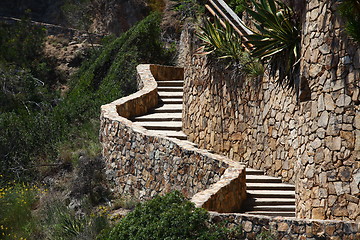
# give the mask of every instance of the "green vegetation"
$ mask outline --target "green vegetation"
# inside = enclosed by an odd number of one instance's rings
[[[47,80],[34,77],[32,69],[24,69],[19,67],[4,69],[1,76],[2,86],[12,86],[0,90],[0,99],[11,99],[1,102],[4,103],[0,117],[0,128],[2,132],[0,136],[0,158],[2,162],[0,172],[7,180],[17,177],[33,177],[40,166],[59,161],[59,149],[64,149],[64,145],[80,146],[84,139],[90,136],[90,141],[94,140],[94,144],[98,145],[97,132],[93,130],[99,118],[100,106],[135,91],[136,87],[136,66],[140,63],[171,63],[171,54],[163,48],[160,39],[159,14],[152,14],[120,37],[108,43],[100,52],[84,63],[77,75],[73,78],[70,84],[71,90],[65,97],[61,98],[51,87]],[[52,89],[51,95],[46,94]],[[11,93],[6,89],[13,89]],[[68,154],[61,152],[63,156]],[[21,52],[18,48],[16,51]]]
[[[93,1],[88,0],[65,0],[63,5],[61,7],[62,14],[63,14],[66,20],[68,25],[77,29],[86,30],[88,30],[91,24],[91,2]]]
[[[258,235],[256,236],[256,240],[274,240],[276,239],[275,236],[272,235],[270,231],[266,230],[268,231],[263,231]]]
[[[24,184],[12,183],[0,188],[0,239],[21,239],[21,237],[24,239],[29,237],[33,232],[35,228],[35,220],[31,213],[32,206],[35,202],[40,191],[37,187],[31,186]]]
[[[248,0],[229,0],[227,3],[232,10],[238,15],[241,16],[246,9],[247,8],[250,6],[250,1]]]
[[[179,15],[181,20],[182,21],[188,18],[191,19],[195,20],[199,17],[197,16],[202,16],[205,10],[203,0],[171,0],[174,2],[173,9],[178,12]]]
[[[257,57],[270,64],[270,75],[274,77],[278,76],[279,83],[285,83],[290,87],[294,87],[298,89],[299,79],[298,81],[300,50],[300,26],[292,10],[283,3],[279,1],[271,0],[262,0],[258,2],[255,0],[250,0],[256,9],[254,11],[248,8],[247,11],[249,14],[256,22],[254,23],[258,31],[257,33],[247,36],[249,43],[253,44],[253,48],[251,52],[252,56]]]
[[[0,57],[1,64],[0,73],[0,131],[0,173],[2,177],[0,181],[0,224],[1,232],[13,239],[95,239],[98,234],[109,226],[107,220],[108,216],[92,210],[94,206],[108,201],[109,195],[101,174],[103,168],[100,153],[100,145],[98,137],[100,106],[136,91],[136,66],[141,63],[171,64],[173,52],[164,49],[160,38],[160,14],[153,13],[118,38],[108,38],[104,44],[102,49],[93,53],[91,58],[87,60],[67,84],[71,88],[63,97],[55,90],[59,80],[53,80],[54,75],[48,73],[53,69],[42,64],[48,61],[43,57],[44,31],[32,26],[28,20],[13,26],[0,25],[1,37],[1,44]],[[70,192],[71,198],[81,203],[81,212],[68,208],[69,203],[58,199],[50,199],[47,204],[37,202],[39,194],[33,191],[29,192],[27,185],[21,186],[20,191],[6,186],[15,179],[30,182],[38,180],[58,172],[69,173],[73,169],[73,182],[55,186],[61,191]]]
[[[29,19],[24,19],[16,24],[12,25],[0,24],[0,40],[1,44],[0,57],[0,129],[2,134],[0,136],[0,172],[4,177],[0,181],[7,180],[20,176],[22,172],[29,168],[31,156],[37,154],[41,155],[40,152],[47,152],[47,147],[42,145],[43,142],[51,141],[53,134],[49,118],[45,113],[51,111],[58,98],[57,92],[52,88],[59,79],[52,67],[51,60],[44,57],[43,48],[45,37],[44,29],[38,27],[31,24]]]
[[[197,51],[198,54],[205,54],[203,55],[211,54],[215,56],[216,58],[225,60],[228,67],[232,67],[236,69],[238,74],[251,78],[255,78],[262,75],[264,70],[261,63],[255,58],[251,57],[249,53],[245,49],[242,45],[241,37],[235,33],[233,29],[227,21],[226,23],[226,27],[223,27],[217,17],[214,20],[214,24],[205,19],[204,23],[204,27],[201,27],[201,32],[196,35],[202,40],[202,45]]]
[[[221,227],[208,224],[209,216],[206,210],[193,207],[195,205],[187,200],[178,192],[173,192],[162,196],[157,196],[153,199],[139,205],[116,225],[109,233],[104,235],[101,239],[105,240],[135,240],[144,239],[151,240],[166,239],[170,240],[181,239],[201,239],[205,240],[230,239],[240,236],[241,231],[231,231]]]
[[[340,1],[339,9],[342,17],[346,20],[346,30],[349,35],[356,41],[360,44],[360,1],[358,0],[342,0],[344,1]]]
[[[90,239],[94,239],[103,231],[109,228],[110,224],[107,218],[107,208],[101,207],[96,211],[85,214],[79,214],[74,210],[69,208],[62,202],[57,200],[47,203],[41,213],[37,216],[39,225],[41,228],[38,233],[38,238],[43,239],[65,240],[80,239],[86,240]]]

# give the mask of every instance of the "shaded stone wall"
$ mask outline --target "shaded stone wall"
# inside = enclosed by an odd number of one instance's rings
[[[360,239],[360,223],[352,221],[328,220],[311,220],[290,218],[286,219],[281,217],[274,217],[258,216],[247,214],[221,214],[213,212],[210,212],[211,222],[218,223],[224,221],[227,223],[227,227],[242,226],[243,236],[247,239],[252,240],[258,239],[257,236],[262,233],[272,234],[273,239],[282,240],[294,239],[301,240],[309,239],[354,240]]]
[[[225,157],[210,153],[205,150],[200,150],[185,142],[177,139],[160,136],[153,133],[127,119],[139,115],[147,113],[149,109],[157,105],[158,100],[156,79],[182,79],[183,72],[181,68],[169,67],[154,65],[139,65],[137,69],[141,90],[129,96],[117,100],[101,107],[101,117],[100,140],[102,144],[107,178],[112,185],[113,191],[121,195],[129,194],[138,199],[142,200],[174,190],[179,190],[188,198],[210,187],[210,190],[198,197],[198,201],[211,198],[214,194],[217,198],[210,201],[217,211],[226,212],[232,210],[240,210],[241,204],[246,197],[245,168],[244,166]]]
[[[209,158],[190,150],[183,149],[180,143],[176,143],[158,136],[147,134],[129,123],[125,124],[121,121],[102,118],[101,137],[103,145],[103,153],[106,163],[106,174],[108,179],[113,185],[113,190],[121,195],[129,194],[138,199],[147,199],[153,197],[158,194],[168,192],[172,190],[178,190],[188,197],[192,196],[196,193],[207,188],[210,185],[218,181],[228,166],[226,163]]]
[[[235,83],[229,80],[231,74],[205,57],[193,55],[198,44],[192,29],[185,30],[182,37],[182,43],[185,48],[183,55],[183,63],[185,67],[185,84],[183,128],[185,133],[200,146],[224,154],[233,159],[244,162],[251,167],[265,170],[267,174],[282,177],[283,181],[295,184],[297,197],[296,208],[298,218],[360,220],[359,186],[360,182],[360,99],[359,95],[360,83],[360,46],[350,41],[341,28],[343,24],[336,13],[335,1],[312,1],[307,1],[303,24],[301,71],[302,89],[301,100],[307,100],[298,104],[294,92],[278,85],[271,79],[264,78],[261,83],[249,82],[239,78]]]
[[[185,72],[184,108],[183,119],[183,130],[188,136],[190,140],[195,142],[202,147],[225,155],[237,161],[245,162],[248,166],[265,170],[268,174],[282,177],[284,181],[294,183],[296,178],[294,169],[297,158],[296,151],[299,145],[297,135],[297,117],[299,107],[296,103],[296,98],[294,93],[279,86],[269,79],[264,79],[262,83],[248,82],[240,78],[235,81],[229,80],[232,73],[203,56],[192,55],[197,47],[194,33],[190,28],[183,32],[183,41],[187,47],[184,52]]]
[[[359,186],[360,178],[360,101],[359,93],[360,85],[360,47],[347,38],[343,27],[344,25],[336,11],[337,5],[336,1],[312,1],[307,1],[305,21],[303,25],[301,72],[302,80],[307,80],[310,86],[311,100],[301,104],[301,113],[299,114],[297,131],[299,142],[297,167],[298,179],[296,186],[298,197],[297,207],[298,217],[329,219],[353,219],[360,220]]]

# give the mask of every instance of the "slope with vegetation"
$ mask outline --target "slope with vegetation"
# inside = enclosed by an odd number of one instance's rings
[[[89,215],[93,206],[102,201],[108,201],[100,190],[97,196],[95,183],[84,188],[83,195],[77,193],[80,188],[73,187],[88,184],[99,174],[90,169],[99,165],[97,156],[101,153],[98,139],[99,109],[102,104],[129,94],[136,89],[136,67],[139,63],[150,62],[163,64],[171,62],[173,53],[162,47],[159,24],[162,17],[158,14],[152,14],[118,38],[107,38],[102,49],[93,52],[91,58],[83,63],[81,68],[68,83],[70,91],[62,97],[56,90],[57,81],[51,73],[52,67],[47,65],[48,61],[43,56],[44,32],[26,22],[13,26],[1,26],[1,30],[8,34],[1,34],[1,44],[7,48],[1,48],[1,89],[0,94],[1,102],[0,125],[1,132],[0,139],[0,177],[1,188],[6,190],[6,194],[1,195],[1,206],[11,205],[23,198],[19,191],[14,191],[10,181],[36,183],[43,180],[50,193],[34,194],[22,207],[26,209],[38,208],[37,215],[30,211],[26,213],[28,217],[19,218],[17,225],[10,225],[11,219],[18,216],[18,209],[0,212],[0,234],[8,235],[9,240],[14,233],[19,237],[34,237],[46,239],[53,234],[66,236],[63,231],[72,231],[72,236],[64,239],[80,238],[91,239],[98,231],[89,230],[92,220],[82,216],[87,212],[81,209],[55,211],[54,209],[46,211],[46,206],[54,206],[53,201],[60,200],[60,208],[74,202],[71,198],[78,198],[81,203],[77,208],[86,208]],[[23,27],[24,23],[28,29],[25,36],[21,35]],[[17,184],[16,188],[26,189],[28,185]],[[88,159],[84,162],[78,162],[79,155]],[[49,216],[61,212],[67,216]],[[94,234],[89,238],[85,237],[90,233]],[[41,201],[37,201],[38,196],[42,196]],[[28,222],[35,222],[35,227]],[[94,162],[93,167],[88,164]]]

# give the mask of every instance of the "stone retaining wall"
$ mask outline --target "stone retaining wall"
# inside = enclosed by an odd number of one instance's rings
[[[294,92],[276,84],[273,79],[265,78],[260,82],[247,82],[239,77],[236,82],[230,80],[231,73],[206,57],[193,55],[194,51],[199,47],[193,30],[188,28],[183,32],[181,45],[183,49],[181,61],[185,68],[184,103],[183,131],[199,146],[227,156],[232,159],[246,163],[250,167],[264,170],[269,175],[281,177],[284,182],[296,184],[296,207],[297,217],[304,218],[355,220],[360,221],[360,96],[360,48],[346,36],[342,29],[343,24],[336,12],[336,1],[325,1],[307,0],[303,24],[301,73],[302,89],[300,98],[302,102],[298,103]]]
[[[139,65],[137,69],[140,82],[142,86],[141,90],[131,95],[102,106],[100,137],[103,148],[103,154],[106,164],[106,174],[115,192],[121,195],[128,194],[142,200],[174,190],[180,190],[185,196],[190,197],[210,187],[218,190],[204,195],[209,198],[221,190],[227,201],[229,196],[234,196],[238,207],[246,197],[245,172],[244,166],[225,157],[210,153],[205,150],[200,150],[181,140],[159,136],[150,132],[127,119],[139,115],[144,114],[151,108],[157,106],[157,85],[154,76],[160,79],[182,79],[182,68],[167,67],[151,65]],[[221,200],[225,198],[217,198],[211,202]],[[220,206],[224,203],[214,203]],[[228,194],[226,190],[233,191]],[[227,210],[222,208],[222,212]]]
[[[246,214],[221,214],[214,212],[210,212],[211,221],[215,223],[223,221],[227,222],[227,227],[241,226],[245,238],[250,240],[254,239],[262,233],[271,234],[272,238],[278,240],[287,240],[291,239],[302,240],[308,239],[337,240],[355,240],[360,239],[360,223],[350,221],[328,220],[309,220],[292,218],[272,217],[258,216]]]
[[[297,151],[298,160],[296,168],[298,172],[296,190],[298,195],[297,210],[297,216],[303,218],[336,219],[348,219],[360,221],[360,133],[360,46],[348,38],[344,29],[344,24],[337,11],[338,1],[312,1],[307,1],[305,19],[303,26],[301,71],[302,80],[306,80],[309,84],[310,90],[310,101],[302,103],[296,127],[299,145]]]

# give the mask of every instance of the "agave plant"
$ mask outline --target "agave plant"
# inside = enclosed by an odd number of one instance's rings
[[[196,54],[203,55],[213,54],[219,59],[225,59],[229,60],[227,67],[232,66],[236,67],[238,71],[236,72],[241,72],[241,74],[246,75],[252,77],[257,77],[263,74],[263,68],[260,62],[255,58],[251,57],[249,53],[245,51],[244,47],[242,45],[242,41],[240,37],[235,33],[233,29],[228,22],[225,23],[225,27],[221,25],[219,18],[215,18],[212,24],[207,18],[204,22],[204,27],[201,28],[201,32],[196,35],[202,40],[202,45],[196,50]]]
[[[295,19],[295,15],[293,11],[283,3],[275,0],[260,0],[259,2],[255,0],[251,0],[254,6],[254,10],[248,8],[247,11],[255,21],[254,24],[258,31],[251,35],[247,36],[249,43],[253,45],[252,56],[260,58],[261,60],[270,64],[270,75],[275,77],[278,73],[279,83],[286,82],[289,87],[294,87],[298,89],[299,82],[297,79],[297,74],[299,70],[300,46],[300,29],[299,24]]]
[[[237,60],[241,54],[244,50],[241,39],[235,35],[233,29],[227,21],[225,27],[222,26],[218,18],[214,18],[214,25],[207,19],[204,20],[204,27],[201,27],[202,32],[197,34],[198,38],[203,41],[203,43],[200,48],[196,51],[198,55],[199,54],[204,54],[204,55],[208,54],[213,53],[219,58],[231,58]]]

